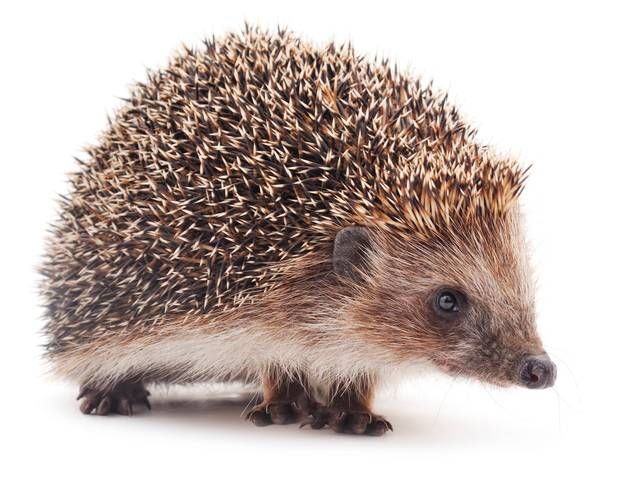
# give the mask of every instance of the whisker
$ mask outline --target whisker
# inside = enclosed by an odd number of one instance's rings
[[[435,426],[439,418],[442,409],[444,405],[448,395],[452,389],[452,388],[456,381],[457,377],[453,377],[445,393],[444,394],[434,418],[433,422],[433,426]]]
[[[572,369],[566,361],[562,359],[562,355],[558,354],[558,350],[553,350],[553,348],[546,348],[552,352],[553,357],[552,359],[557,362],[562,364],[564,370],[564,367],[568,373],[576,392],[577,396],[576,400],[579,406],[583,403],[581,389],[576,375]],[[560,396],[563,401],[568,405],[572,406],[564,397]],[[557,390],[557,387],[554,387],[554,390]]]
[[[240,417],[245,417],[250,407],[252,407],[258,404],[258,398],[260,394],[260,392],[258,391],[254,391],[250,397],[249,401],[247,403],[244,407],[240,415]]]

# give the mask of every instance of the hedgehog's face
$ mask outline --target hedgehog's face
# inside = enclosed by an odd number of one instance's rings
[[[466,234],[429,242],[409,241],[385,237],[374,246],[375,253],[369,255],[369,273],[365,280],[366,293],[359,297],[357,308],[361,332],[369,340],[386,348],[400,360],[426,359],[452,375],[472,377],[499,385],[519,384],[532,388],[552,386],[555,379],[555,367],[545,353],[536,331],[532,281],[527,262],[527,257],[518,228],[518,218],[514,217],[488,228],[469,230]]]
[[[428,358],[442,369],[453,375],[475,377],[484,381],[500,385],[518,384],[533,388],[543,388],[553,385],[555,378],[555,367],[545,354],[535,329],[533,308],[529,299],[518,300],[505,291],[506,284],[502,284],[480,265],[477,265],[480,283],[457,282],[454,277],[447,285],[420,297],[423,302],[422,310],[430,329],[426,339],[435,341],[437,347],[428,353]]]

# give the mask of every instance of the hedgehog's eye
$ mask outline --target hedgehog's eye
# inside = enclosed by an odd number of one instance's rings
[[[438,298],[438,305],[441,310],[445,312],[455,312],[459,310],[458,304],[455,295],[449,292],[443,292]]]
[[[436,293],[433,303],[434,308],[437,313],[442,316],[450,316],[461,311],[465,302],[465,298],[463,294],[458,291],[451,289],[443,289]]]

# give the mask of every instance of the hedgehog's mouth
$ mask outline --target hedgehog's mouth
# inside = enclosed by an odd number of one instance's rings
[[[490,366],[478,365],[474,368],[443,360],[445,361],[434,361],[437,366],[445,373],[452,377],[459,378],[467,378],[476,380],[499,387],[509,387],[515,385],[514,373],[498,371],[496,367]]]

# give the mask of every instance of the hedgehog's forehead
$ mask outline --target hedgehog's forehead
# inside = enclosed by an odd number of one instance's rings
[[[461,224],[454,224],[437,232],[434,236],[422,237],[413,232],[408,238],[404,235],[394,235],[390,241],[391,256],[396,259],[395,266],[401,269],[415,281],[420,277],[426,287],[436,287],[442,285],[460,286],[470,294],[483,301],[501,303],[520,308],[531,301],[532,291],[532,276],[530,271],[528,254],[521,228],[521,220],[518,208],[514,208],[506,215],[493,218],[482,218],[478,221]]]

